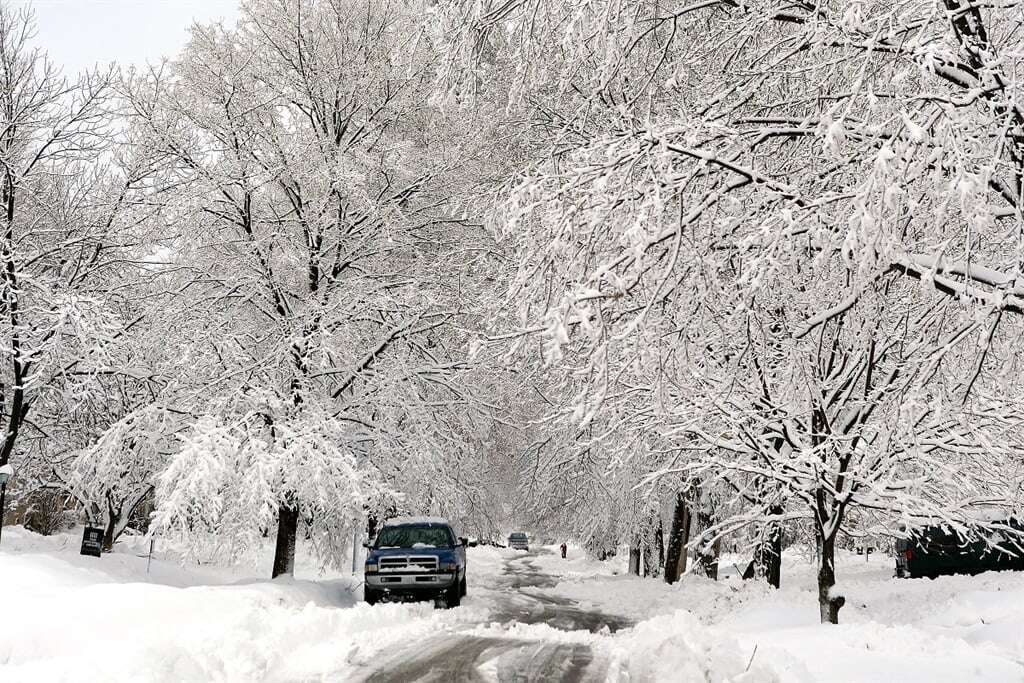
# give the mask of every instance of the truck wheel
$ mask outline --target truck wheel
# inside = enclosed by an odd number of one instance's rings
[[[380,599],[380,593],[377,591],[368,587],[364,587],[364,600],[367,604],[372,605],[376,604]]]
[[[464,576],[460,583],[460,593],[461,597],[465,597],[467,594],[467,582]]]
[[[460,584],[456,584],[445,593],[444,600],[448,608],[452,608],[460,606],[462,593]]]

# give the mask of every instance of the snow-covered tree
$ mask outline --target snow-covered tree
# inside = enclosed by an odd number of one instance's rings
[[[1011,7],[928,0],[908,3],[562,2],[453,2],[439,2],[432,26],[448,47],[449,60],[438,81],[446,93],[486,91],[489,74],[515,72],[511,101],[534,108],[551,142],[496,211],[495,227],[525,255],[513,297],[524,333],[546,338],[548,359],[586,383],[576,418],[584,424],[625,401],[646,403],[645,419],[635,427],[675,443],[666,457],[646,463],[651,472],[721,483],[737,500],[697,543],[750,524],[767,527],[798,516],[812,520],[820,550],[819,587],[822,621],[835,621],[842,602],[834,593],[834,545],[851,506],[881,511],[891,532],[902,522],[938,519],[964,528],[985,525],[981,507],[1020,508],[1019,481],[993,481],[989,471],[1018,472],[1010,427],[1019,420],[1020,363],[1012,347],[1021,325],[1021,126],[1013,33],[1020,23]]]
[[[175,63],[132,76],[125,85],[132,136],[151,159],[153,201],[164,207],[154,219],[164,222],[166,259],[191,274],[181,288],[184,345],[190,350],[179,373],[191,376],[195,393],[177,407],[203,419],[201,434],[219,433],[251,410],[227,409],[243,397],[268,394],[265,411],[272,442],[267,448],[296,469],[274,479],[278,546],[273,575],[291,572],[299,522],[353,524],[353,516],[323,514],[332,504],[347,512],[361,505],[374,515],[395,507],[456,509],[473,435],[474,392],[463,383],[467,334],[459,329],[470,310],[465,302],[482,286],[476,242],[486,243],[481,226],[468,220],[455,190],[467,187],[468,145],[454,132],[470,119],[453,120],[424,105],[433,81],[428,47],[408,42],[420,19],[399,3],[291,0],[245,3],[238,28],[198,27],[188,48]],[[327,415],[331,421],[316,463],[298,457],[288,435]],[[188,490],[183,477],[161,478],[161,528],[174,528]],[[248,538],[230,531],[249,518],[251,531],[265,527],[265,510],[236,495],[222,500],[243,507],[220,518],[234,520],[222,530],[241,544]],[[347,479],[322,489],[298,486],[343,460]],[[169,471],[190,470],[197,446],[176,455]],[[333,498],[341,491],[362,491],[341,502]],[[235,459],[233,447],[212,454]]]
[[[34,23],[31,11],[2,4],[0,8],[0,291],[0,415],[4,437],[0,443],[0,466],[15,460],[25,492],[48,479],[50,455],[66,449],[52,441],[61,419],[95,397],[97,377],[111,371],[112,361],[124,350],[125,336],[139,320],[127,315],[131,290],[119,275],[131,256],[126,197],[138,180],[133,169],[113,161],[114,121],[113,72],[88,72],[73,80],[66,79],[41,49],[33,47]]]

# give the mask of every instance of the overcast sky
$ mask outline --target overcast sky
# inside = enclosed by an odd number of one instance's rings
[[[188,40],[188,30],[193,21],[208,22],[223,20],[230,26],[238,16],[237,0],[14,0],[11,4],[18,6],[31,6],[35,10],[38,32],[36,43],[47,51],[53,61],[71,75],[100,63],[143,64],[147,61],[158,61],[161,56],[174,56]]]

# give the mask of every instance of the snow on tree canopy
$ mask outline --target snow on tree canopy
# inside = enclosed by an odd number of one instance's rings
[[[195,552],[217,548],[233,560],[255,548],[275,523],[282,504],[295,505],[312,538],[315,549],[326,564],[342,564],[341,548],[348,530],[361,518],[366,498],[379,492],[374,471],[360,467],[342,422],[310,406],[295,414],[287,404],[266,396],[264,401],[247,402],[251,409],[241,414],[226,413],[203,416],[183,435],[180,448],[159,477],[157,491],[158,506],[151,525],[154,534],[176,537],[189,544]]]
[[[977,508],[991,504],[1018,510],[1024,497],[1020,437],[1024,388],[1019,340],[1024,332],[1021,256],[1024,203],[1024,116],[1020,79],[1019,13],[1015,3],[985,6],[954,0],[895,3],[637,3],[624,0],[512,0],[501,5],[454,1],[437,3],[449,60],[439,79],[455,94],[479,87],[525,117],[540,114],[548,129],[529,165],[498,202],[490,221],[519,263],[506,303],[517,334],[533,338],[516,346],[523,364],[539,354],[560,380],[544,397],[567,436],[544,462],[538,450],[530,478],[544,480],[541,505],[569,489],[579,507],[572,519],[599,534],[654,535],[663,499],[689,498],[701,517],[694,549],[709,557],[723,537],[767,538],[796,522],[812,532],[819,550],[821,620],[835,621],[842,602],[829,591],[835,583],[835,550],[850,525],[874,518],[882,528],[936,517],[964,528],[991,526]]]

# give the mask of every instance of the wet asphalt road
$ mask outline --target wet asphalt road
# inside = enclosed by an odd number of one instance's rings
[[[606,680],[607,662],[586,644],[558,641],[487,637],[468,634],[452,633],[419,643],[379,664],[379,668],[362,679],[368,683],[455,682],[475,682],[524,683],[545,682],[588,683]],[[537,592],[555,586],[559,578],[541,572],[530,560],[536,553],[507,560],[500,583],[490,595],[494,600],[487,623],[512,624],[543,624],[564,631],[614,632],[632,624],[621,617],[583,609],[573,601]]]

